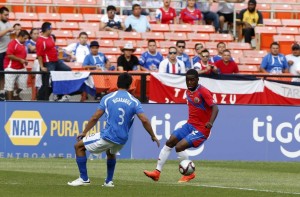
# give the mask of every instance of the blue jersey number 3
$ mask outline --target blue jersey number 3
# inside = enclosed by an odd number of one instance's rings
[[[125,112],[123,108],[119,108],[117,109],[121,112],[121,116],[120,114],[119,116],[121,120],[121,121],[118,122],[119,125],[121,125],[125,122],[124,121]]]

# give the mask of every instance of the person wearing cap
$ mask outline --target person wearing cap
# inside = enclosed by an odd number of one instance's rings
[[[107,14],[103,15],[100,22],[100,31],[124,31],[125,29],[125,27],[123,23],[121,18],[117,15],[116,14],[116,7],[112,5],[109,5],[107,8]]]
[[[71,68],[64,64],[63,61],[59,61],[57,52],[54,40],[52,36],[51,35],[52,30],[50,22],[44,22],[42,25],[41,29],[42,35],[38,37],[36,44],[37,57],[38,59],[41,71],[47,72],[48,73],[42,74],[42,85],[40,89],[39,90],[37,98],[39,100],[49,100],[49,97],[52,92],[52,88],[50,87],[49,80],[50,75],[48,72],[51,71],[71,71]]]
[[[100,46],[98,42],[96,41],[92,41],[90,44],[90,54],[86,55],[86,57],[85,57],[82,65],[85,66],[94,66],[96,70],[97,69],[102,70],[102,71],[111,70],[111,64],[110,62],[104,54],[98,51]]]
[[[137,70],[141,70],[141,67],[138,58],[134,55],[132,54],[134,53],[136,49],[134,48],[132,43],[130,42],[129,42],[125,44],[123,48],[121,48],[121,50],[123,53],[122,55],[118,57],[117,62],[117,70],[120,71],[128,71]]]
[[[161,62],[159,66],[159,72],[162,73],[182,74],[186,73],[186,68],[184,62],[178,59],[177,58],[178,53],[176,47],[172,46],[173,47],[169,47],[169,50],[168,57]]]
[[[237,21],[238,28],[241,36],[239,36],[239,40],[241,40],[243,35],[246,43],[251,43],[252,36],[256,35],[254,30],[256,26],[262,26],[263,24],[263,17],[261,12],[257,10],[256,9],[256,4],[257,4],[256,0],[249,0],[248,2],[248,6],[247,8],[240,11],[240,12],[237,16],[236,23]]]
[[[279,49],[280,47],[278,43],[277,42],[273,42],[272,44],[271,42],[270,49],[271,47],[270,53],[267,54],[262,60],[260,67],[260,71],[264,73],[269,73],[276,74],[287,73],[289,72],[288,67],[289,67],[285,56],[284,55],[279,53]]]
[[[294,75],[300,75],[299,68],[297,68],[300,63],[300,45],[298,43],[294,43],[292,46],[292,54],[286,55],[286,57],[289,67],[289,72]],[[300,81],[300,78],[298,78],[299,79]],[[295,79],[297,79],[296,77]],[[294,82],[294,79],[293,80]]]

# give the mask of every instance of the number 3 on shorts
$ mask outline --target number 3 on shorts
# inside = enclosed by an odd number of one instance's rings
[[[118,110],[122,113],[118,116],[120,117],[121,121],[118,122],[119,125],[121,125],[125,122],[124,121],[125,112],[123,108],[118,108]]]

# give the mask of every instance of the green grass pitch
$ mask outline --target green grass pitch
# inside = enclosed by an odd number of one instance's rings
[[[178,170],[178,161],[168,161],[165,166],[159,181],[155,182],[144,176],[143,169],[152,170],[156,165],[156,160],[117,160],[117,163],[114,180],[115,188],[103,188],[101,186],[106,176],[106,160],[88,160],[88,168],[91,185],[84,187],[72,187],[67,185],[67,181],[72,181],[78,177],[78,170],[74,159],[0,159],[0,197],[51,197],[70,196],[75,197],[92,196],[118,196],[157,197],[162,196],[171,197],[176,196],[180,197],[187,196],[214,196],[218,197],[235,196],[241,197],[246,196],[252,197],[261,196],[300,196],[300,162],[248,162],[226,161],[195,161],[196,169],[196,178],[189,183],[179,184],[177,182],[180,177]]]

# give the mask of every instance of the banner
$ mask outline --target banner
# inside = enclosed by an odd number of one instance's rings
[[[218,75],[213,78],[203,77],[199,77],[199,83],[211,91],[217,104],[261,104],[300,105],[300,85],[290,85],[278,82],[264,81],[265,80],[244,76],[218,76]],[[185,76],[162,73],[151,73],[151,77],[149,101],[155,103],[186,103],[186,95],[185,97],[186,87]]]

